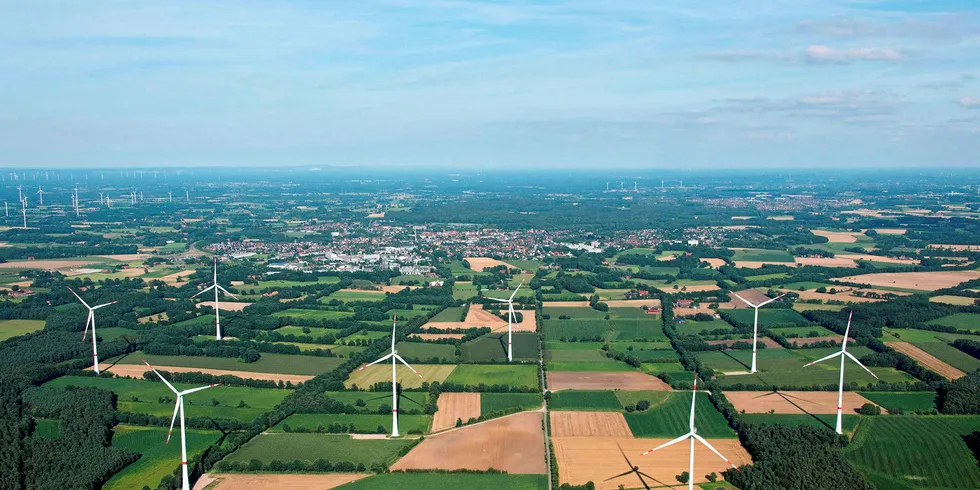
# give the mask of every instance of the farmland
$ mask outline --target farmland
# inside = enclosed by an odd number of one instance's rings
[[[456,473],[451,474],[391,472],[378,475],[339,487],[340,490],[389,490],[393,488],[402,488],[442,490],[452,490],[464,488],[474,490],[539,490],[547,486],[546,476],[529,474],[478,474]]]
[[[625,418],[633,434],[637,437],[674,437],[687,431],[689,419],[691,398],[690,393],[674,392],[661,403],[643,412],[639,411],[625,414]],[[706,394],[698,393],[695,415],[698,433],[707,438],[719,438],[736,437],[734,433],[722,415],[714,407]]]
[[[880,392],[860,392],[862,396],[881,406],[886,409],[897,408],[901,409],[906,412],[913,412],[919,410],[927,411],[935,408],[935,401],[936,395],[932,392],[918,392],[902,393]]]
[[[933,325],[947,326],[963,330],[968,330],[976,332],[980,332],[980,314],[974,313],[956,313],[951,315],[939,318],[928,322],[928,324]]]
[[[818,385],[836,385],[839,380],[839,362],[825,362],[804,368],[803,365],[832,353],[837,349],[803,349],[799,350],[766,348],[758,351],[758,364],[759,372],[754,375],[720,376],[717,381],[723,386],[742,383],[796,387]],[[699,358],[708,366],[718,371],[725,372],[747,371],[751,363],[751,351],[745,350],[727,352],[704,352],[698,353]],[[845,365],[847,381],[864,385],[878,382],[874,378],[852,363]],[[910,375],[892,368],[873,367],[872,370],[880,379],[888,382],[909,381],[913,379]],[[857,358],[872,352],[864,347],[855,347],[847,349]]]
[[[601,410],[622,411],[622,406],[613,391],[593,391],[571,390],[558,391],[552,394],[550,404],[551,410],[590,410],[594,411]]]
[[[535,410],[541,407],[543,403],[542,397],[536,393],[482,393],[480,396],[480,404],[481,412],[485,414],[492,412],[516,408],[523,410]]]
[[[379,434],[378,428],[382,427],[385,433],[391,433],[392,427],[392,415],[388,414],[294,414],[288,417],[268,431],[273,433],[296,432],[323,432],[318,427],[328,428],[332,424],[342,424],[349,429],[344,432]],[[427,432],[431,423],[432,417],[424,415],[398,415],[399,432],[414,434]],[[413,408],[419,407],[406,401],[407,406]],[[387,396],[387,403],[391,404],[391,397]]]
[[[0,320],[0,341],[17,336],[24,335],[44,328],[44,321],[40,320]],[[100,329],[99,334],[103,333]]]
[[[455,369],[456,365],[430,365],[418,364],[412,365],[425,379],[419,377],[405,366],[399,363],[396,369],[397,376],[399,384],[404,388],[412,389],[421,387],[424,381],[445,381]],[[391,368],[389,363],[385,362],[359,370],[354,371],[345,382],[345,386],[349,388],[355,385],[363,389],[367,389],[372,385],[379,382],[391,382]]]
[[[326,310],[318,310],[291,308],[274,313],[273,316],[280,317],[287,317],[308,320],[335,320],[349,317],[354,314],[351,312]]]
[[[346,435],[340,435],[309,433],[284,433],[282,434],[261,434],[251,440],[229,456],[224,461],[234,462],[238,461],[246,463],[253,459],[267,463],[273,460],[289,461],[298,460],[312,461],[321,458],[334,463],[344,461],[369,467],[376,464],[391,463],[396,457],[400,450],[412,442],[404,439],[395,440],[385,439],[355,440]]]
[[[797,312],[791,309],[763,308],[759,310],[759,326],[769,328],[790,327],[804,325],[810,322]],[[726,310],[726,314],[730,316],[736,321],[751,326],[754,321],[754,311],[751,309],[736,309],[734,310]]]
[[[468,362],[480,362],[503,361],[507,359],[507,333],[492,333],[467,342],[459,346],[462,360]],[[538,354],[537,335],[533,333],[523,332],[514,332],[512,336],[513,359],[518,360],[529,360],[537,358]]]
[[[102,488],[109,490],[125,490],[140,488],[144,485],[157,482],[164,476],[170,474],[180,465],[180,446],[176,444],[165,444],[167,427],[144,427],[120,425],[115,428],[112,442],[112,446],[142,454],[140,459],[129,465],[110,479]],[[186,431],[188,454],[189,458],[199,454],[220,438],[221,432],[191,429]]]
[[[153,365],[186,367],[258,372],[263,373],[282,373],[306,375],[315,375],[332,370],[344,362],[344,358],[262,353],[258,361],[247,363],[242,362],[237,358],[210,357],[204,356],[177,356],[144,354],[140,351],[121,358],[118,362],[124,364],[142,364],[143,359]],[[105,362],[111,363],[112,359]]]
[[[449,383],[471,386],[486,385],[506,385],[519,388],[532,388],[538,386],[538,365],[483,365],[461,364],[456,367],[445,381]]]

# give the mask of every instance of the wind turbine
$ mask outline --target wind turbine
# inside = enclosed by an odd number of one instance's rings
[[[89,306],[73,289],[68,288],[72,293],[89,311],[85,326],[85,330],[83,333],[83,340],[85,339],[90,325],[93,333],[92,338],[93,354],[94,362],[93,367],[94,371],[97,375],[100,373],[96,339],[95,324],[95,317],[94,310],[117,303],[117,301],[113,301],[109,303],[93,306]]]
[[[37,193],[39,196],[39,205],[43,206],[43,190],[42,190],[40,185],[39,184]]]
[[[513,299],[523,283],[523,279],[519,285],[508,299],[501,299],[489,297],[487,299],[499,302],[506,303],[508,307],[508,361],[512,363],[512,324],[516,319],[516,314],[513,307]]]
[[[690,439],[690,451],[688,479],[688,489],[693,490],[695,477],[694,474],[694,460],[695,440],[699,441],[705,446],[738,471],[742,471],[706,441],[703,437],[698,434],[695,425],[695,406],[697,390],[697,375],[695,375],[690,416],[689,428],[689,432],[675,439],[642,453],[643,456],[668,446]]]
[[[763,306],[779,299],[785,295],[785,293],[762,303],[756,305],[746,300],[736,293],[732,293],[746,304],[754,308],[753,344],[752,345],[752,356],[751,373],[756,373],[757,369],[757,341],[758,321],[759,309]]]
[[[219,290],[237,299],[237,296],[229,292],[217,283],[216,269],[217,263],[216,257],[214,260],[214,269],[213,284],[192,296],[192,298],[204,293],[214,288],[215,300],[216,330],[216,340],[222,340],[220,326],[220,310],[218,300],[219,297],[218,292]]]
[[[839,392],[837,408],[836,433],[842,434],[842,404],[844,380],[844,362],[845,358],[849,358],[859,365],[876,379],[879,378],[850,353],[846,351],[846,347],[853,314],[853,309],[850,313],[844,337],[840,351],[827,356],[804,365],[806,367],[833,358],[837,356],[841,356],[840,369]]]
[[[184,409],[183,396],[206,389],[221,385],[221,383],[190,389],[183,391],[179,391],[172,385],[153,367],[144,360],[143,361],[177,396],[173,417],[166,441],[169,442],[178,413],[179,412],[181,421],[180,432],[181,438],[182,486],[183,490],[190,490],[187,463],[187,456]]]
[[[396,367],[397,365],[396,360],[401,362],[422,379],[422,375],[409,365],[402,357],[398,355],[395,346],[395,340],[397,316],[393,316],[393,327],[391,341],[391,349],[390,353],[369,364],[365,364],[359,368],[359,372],[369,366],[377,364],[390,358],[392,363],[392,418],[393,416],[391,437],[399,437],[398,426],[397,412],[398,402],[397,384]]]
[[[645,490],[650,490],[650,487],[644,479],[644,476],[663,486],[674,488],[671,486],[666,484],[655,478],[640,471],[638,466],[633,465],[626,455],[621,446],[617,445],[625,460],[631,469],[628,471],[604,480],[606,482],[631,474],[636,474],[640,481],[643,485]]]
[[[23,225],[23,229],[27,230],[28,229],[27,224],[26,212],[27,200],[26,196],[22,198],[22,205]]]

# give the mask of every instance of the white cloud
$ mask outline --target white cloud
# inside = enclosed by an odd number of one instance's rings
[[[980,98],[974,97],[964,97],[959,100],[959,105],[964,108],[971,109],[980,109]]]
[[[896,50],[884,48],[862,48],[858,47],[843,49],[837,49],[822,45],[812,45],[805,50],[806,61],[813,63],[837,63],[842,64],[857,61],[889,61],[894,62],[902,60],[902,54]]]

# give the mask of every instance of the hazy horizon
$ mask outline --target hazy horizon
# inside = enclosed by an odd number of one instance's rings
[[[770,168],[799,169],[900,167],[910,169],[977,167],[980,146],[980,4],[971,1],[863,0],[715,3],[559,0],[555,1],[379,0],[340,4],[293,1],[186,2],[174,1],[69,3],[41,0],[27,3],[0,2],[0,100],[0,166],[5,168],[322,167],[417,167],[421,169],[572,168],[616,170]]]

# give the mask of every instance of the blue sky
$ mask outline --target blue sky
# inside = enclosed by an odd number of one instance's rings
[[[980,165],[980,1],[950,1],[802,0],[793,1],[541,0],[186,1],[182,0],[0,1],[0,166],[317,165],[487,167],[710,167]]]

